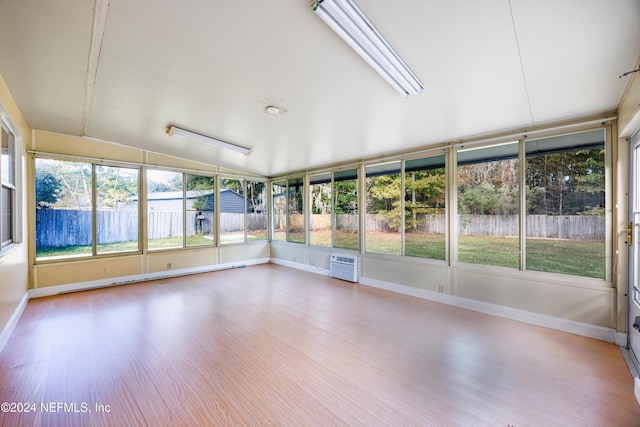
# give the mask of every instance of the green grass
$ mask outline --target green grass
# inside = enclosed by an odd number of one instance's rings
[[[427,234],[410,232],[405,234],[405,255],[410,256],[444,260],[446,259],[446,240],[445,235],[439,234]]]
[[[446,243],[444,235],[427,234],[415,232],[408,232],[405,236],[405,255],[409,256],[426,258],[444,260],[446,257]],[[401,237],[399,233],[377,232],[369,232],[366,237],[367,251],[371,252],[397,255],[401,255]]]
[[[89,256],[93,253],[91,245],[78,245],[76,246],[37,248],[36,257],[40,259],[45,258],[55,258]],[[127,242],[97,245],[97,254],[115,253],[133,251],[138,251],[138,241]],[[165,238],[148,240],[148,248],[154,250],[161,249],[182,248],[183,244],[182,236],[177,236]],[[210,246],[216,244],[211,235],[191,235],[186,238],[187,247]],[[221,243],[244,242],[244,233],[226,233],[221,236]],[[247,241],[266,240],[266,230],[253,230],[247,232]]]
[[[176,236],[174,237],[148,240],[148,248],[153,250],[154,249],[182,248],[183,244],[183,236]],[[192,235],[186,237],[186,243],[187,247],[194,246],[211,246],[215,244],[215,241],[211,235]]]
[[[352,232],[344,230],[336,230],[335,237],[335,247],[339,248],[352,249],[357,250],[359,245],[359,234],[356,232]],[[332,247],[331,236],[331,229],[317,230],[310,232],[310,244],[315,245],[328,247]]]
[[[401,255],[401,235],[397,232],[367,232],[366,237],[366,250],[370,252],[395,255]]]
[[[496,266],[519,269],[519,244],[517,238],[482,236],[459,236],[458,247],[458,261],[463,262],[477,264]]]
[[[605,249],[604,242],[559,240],[553,239],[527,239],[527,270],[538,271],[605,279]],[[519,246],[517,238],[482,236],[459,236],[458,249],[458,261],[468,263],[519,269]],[[405,239],[405,255],[444,260],[446,247],[444,235],[428,235],[420,233],[407,233]],[[398,233],[371,232],[366,235],[367,251],[387,254],[400,255],[401,240]],[[91,256],[91,246],[69,246],[56,248],[38,248],[36,258]],[[358,250],[358,234],[344,231],[336,231],[336,247]],[[137,251],[137,241],[98,246],[98,254]],[[149,240],[149,249],[182,248],[182,237]],[[311,244],[331,247],[331,230],[321,230],[311,232]],[[208,236],[196,235],[187,237],[187,247],[211,245],[215,242]],[[225,233],[221,239],[221,243],[242,242],[244,233]],[[265,231],[250,231],[247,237],[248,241],[263,239],[267,236]],[[304,242],[304,232],[290,233],[290,241]]]
[[[576,241],[541,239],[526,239],[527,251],[526,264],[528,270],[551,272],[604,279],[606,270],[605,251],[605,243],[597,241]]]
[[[66,257],[83,256],[92,254],[92,246],[86,246],[81,246],[52,247],[38,248],[36,252],[36,258]]]
[[[604,279],[606,266],[605,261],[605,242],[591,241],[575,241],[556,239],[526,239],[526,270],[564,274]],[[464,262],[513,268],[519,268],[519,244],[517,238],[482,236],[460,236],[458,245],[459,249],[458,260]]]

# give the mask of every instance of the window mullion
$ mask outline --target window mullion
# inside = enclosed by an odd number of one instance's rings
[[[400,222],[401,244],[401,251],[400,255],[404,257],[406,252],[405,247],[406,242],[405,231],[406,233],[405,224],[406,220],[405,215],[405,200],[406,196],[405,181],[405,165],[406,161],[402,160],[401,164],[400,177],[401,181],[400,188]]]
[[[183,194],[182,203],[182,214],[183,218],[182,225],[182,232],[183,248],[187,248],[187,216],[186,212],[187,204],[187,184],[186,175],[184,172],[182,175],[182,190]]]
[[[331,189],[330,187],[332,201],[331,206],[332,211],[331,212],[331,247],[336,247],[336,223],[337,219],[336,210],[336,206],[337,192],[335,187],[335,183],[334,172],[331,175],[331,183],[330,181]]]
[[[92,164],[91,183],[91,218],[92,226],[91,224],[92,242],[92,255],[95,256],[97,255],[97,181],[96,164]]]
[[[520,270],[526,270],[526,218],[527,214],[526,191],[525,192],[526,184],[526,172],[527,168],[526,159],[525,141],[520,139],[519,146],[519,162],[520,166],[519,173],[519,198],[520,202],[519,217],[519,233],[520,255]]]

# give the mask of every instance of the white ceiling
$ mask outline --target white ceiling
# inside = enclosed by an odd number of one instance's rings
[[[424,83],[425,93],[404,100],[311,11],[309,0],[61,0],[0,0],[0,71],[31,128],[100,139],[267,176],[421,147],[471,136],[589,116],[614,111],[627,83],[617,76],[634,68],[640,55],[640,0],[405,0],[389,1],[355,0]],[[169,123],[255,149],[250,157],[164,134]],[[278,105],[287,111],[274,117],[263,112],[266,105]],[[92,47],[92,31],[98,36]]]

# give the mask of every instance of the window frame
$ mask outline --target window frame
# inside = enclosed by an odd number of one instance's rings
[[[614,238],[613,229],[613,183],[612,170],[613,166],[612,139],[613,132],[611,124],[600,124],[595,126],[579,126],[573,130],[565,132],[552,131],[542,132],[534,138],[524,135],[520,138],[490,142],[462,144],[451,147],[456,148],[461,147],[486,148],[495,147],[517,141],[518,145],[520,202],[520,207],[518,213],[520,224],[520,264],[518,268],[504,268],[508,270],[525,273],[533,277],[548,278],[552,277],[562,281],[575,276],[585,282],[596,284],[604,282],[611,285],[613,276],[612,267],[612,258]],[[581,275],[533,270],[526,268],[527,247],[526,242],[526,220],[527,212],[526,187],[527,153],[524,145],[530,140],[540,140],[588,132],[602,130],[604,134],[604,176],[605,242],[604,246],[605,268],[604,278],[597,278]],[[474,268],[496,268],[500,269],[503,267],[481,264],[474,264],[458,261],[458,241],[459,235],[457,231],[458,225],[458,191],[457,172],[458,166],[457,149],[451,149],[452,166],[449,172],[452,176],[452,184],[450,192],[455,201],[450,203],[451,207],[449,213],[452,223],[452,235],[449,240],[451,245],[452,266],[462,265]]]
[[[222,235],[222,210],[218,209],[220,217],[219,226],[220,224],[219,233],[220,246],[227,246],[268,241],[268,228],[269,230],[268,213],[269,209],[268,204],[268,192],[269,182],[257,179],[251,179],[244,177],[237,177],[220,174],[218,198],[221,202],[216,205],[221,208],[222,204],[222,199],[221,195],[222,190],[228,190],[236,192],[229,188],[223,188],[222,180],[225,179],[238,181],[242,190],[243,208],[243,218],[242,239],[228,242],[223,242]],[[265,224],[264,237],[254,238],[249,239],[249,229],[248,227],[250,214],[257,214],[254,212],[248,212],[253,209],[249,195],[249,186],[258,183],[263,184],[265,197],[265,208],[261,213],[264,217]]]
[[[34,181],[34,205],[33,209],[34,217],[36,216],[37,204],[36,198],[38,193],[35,191],[36,181],[36,160],[41,159],[73,163],[79,163],[88,165],[91,171],[91,187],[89,194],[91,197],[90,205],[91,225],[91,253],[68,256],[63,256],[41,257],[37,257],[37,223],[36,226],[36,232],[33,237],[34,249],[34,256],[35,264],[44,264],[60,262],[117,257],[121,256],[138,255],[142,253],[142,210],[140,200],[141,196],[142,180],[142,166],[129,163],[114,161],[101,161],[97,159],[92,159],[62,155],[34,153],[32,160],[33,161]],[[104,252],[98,251],[97,210],[97,166],[115,167],[137,170],[136,178],[137,182],[138,204],[137,208],[138,228],[138,240],[137,249],[126,250],[122,251]]]
[[[22,211],[22,155],[22,138],[17,128],[4,108],[0,103],[0,126],[5,133],[12,139],[12,155],[11,159],[13,176],[13,182],[4,182],[2,178],[3,173],[2,168],[2,162],[0,162],[0,193],[7,189],[10,196],[11,204],[9,208],[9,222],[8,227],[11,238],[3,242],[0,235],[0,257],[7,253],[13,248],[22,243],[23,239],[22,233],[23,223],[19,218],[23,218]],[[5,205],[4,207],[3,197],[0,197],[0,231],[5,226],[3,216]]]
[[[183,244],[182,248],[176,247],[166,249],[181,249],[208,248],[217,247],[219,238],[217,232],[219,219],[216,213],[217,190],[219,182],[216,176],[192,172],[181,172],[183,180],[183,198],[182,202],[183,212]],[[211,191],[212,203],[212,211],[201,209],[198,210],[193,209],[193,201],[191,207],[188,206],[189,192],[198,191],[202,190],[190,189],[190,184],[189,177],[205,178],[210,180],[211,188],[201,191]],[[189,244],[189,227],[188,222],[189,212],[197,212],[199,213],[194,215],[194,229],[196,236],[198,233],[198,227],[200,227],[202,236],[212,236],[211,242],[202,244],[194,243]],[[209,233],[204,234],[204,226],[209,218],[210,217]],[[202,212],[211,212],[204,216]],[[154,249],[155,252],[160,249]]]
[[[309,226],[307,219],[307,202],[308,198],[307,191],[309,174],[282,177],[275,179],[269,181],[269,186],[271,206],[268,208],[271,213],[270,230],[270,242],[283,242],[307,245],[307,230]],[[290,192],[291,184],[296,184],[295,187],[300,189],[300,194],[302,198],[300,205],[302,211],[298,214],[302,217],[303,225],[302,241],[296,240],[291,240],[290,235],[291,228],[290,219],[291,214],[290,203]],[[276,239],[276,231],[275,227],[276,221],[276,215],[275,210],[276,208],[275,197],[284,197],[285,239]],[[273,194],[273,186],[284,188],[284,194]]]
[[[404,257],[404,228],[405,216],[404,211],[405,207],[404,198],[404,159],[390,159],[390,160],[365,164],[363,180],[365,189],[364,196],[364,207],[363,211],[365,216],[364,227],[364,238],[365,252],[369,254]],[[369,192],[367,189],[368,179],[372,177],[389,176],[397,176],[400,178],[400,187],[397,199],[386,198],[389,200],[393,200],[399,203],[398,209],[399,217],[398,231],[394,233],[399,235],[399,242],[393,242],[394,246],[399,243],[398,253],[372,251],[370,246],[369,237],[369,227],[367,227],[369,211]],[[379,172],[374,172],[375,167],[382,168]],[[393,212],[393,208],[384,212]],[[371,167],[372,173],[368,172]]]
[[[598,131],[602,132],[604,156],[603,164],[604,172],[603,196],[604,202],[604,254],[604,277],[597,277],[558,272],[540,270],[527,268],[527,242],[528,238],[527,217],[528,213],[526,192],[527,178],[523,179],[521,190],[521,215],[522,231],[521,270],[534,274],[551,275],[556,275],[564,277],[579,277],[583,280],[588,280],[612,282],[612,258],[614,237],[613,230],[613,186],[612,169],[613,165],[612,144],[612,125],[602,125],[564,133],[556,133],[529,139],[521,139],[521,158],[523,178],[528,168],[528,159],[536,156],[530,155],[526,144],[549,139],[566,137]],[[565,152],[573,152],[584,151],[575,148],[582,148],[578,146],[562,150],[548,150],[540,151],[535,155],[550,155]]]
[[[220,220],[219,211],[219,193],[220,183],[219,174],[210,174],[203,171],[193,171],[171,168],[156,167],[144,166],[145,208],[145,222],[144,227],[146,231],[144,239],[144,244],[146,249],[145,253],[155,253],[165,251],[175,251],[197,249],[216,248],[220,246],[220,237],[219,224]],[[152,171],[150,170],[177,174],[181,174],[181,186],[182,198],[181,203],[182,225],[181,229],[182,235],[182,242],[181,246],[174,246],[163,248],[149,248],[149,225],[148,221],[149,209],[148,198],[149,194],[148,187],[148,171]],[[213,239],[211,244],[188,244],[187,241],[188,236],[187,231],[187,218],[189,209],[187,209],[188,190],[188,176],[195,176],[213,179],[214,208],[213,213],[215,224],[213,224]]]
[[[359,251],[360,243],[360,229],[359,225],[360,209],[359,168],[355,167],[345,167],[333,170],[315,172],[308,175],[307,194],[308,192],[308,204],[306,208],[309,213],[309,227],[310,229],[314,205],[313,194],[313,187],[319,185],[328,185],[330,196],[328,214],[324,214],[330,216],[330,236],[328,244],[312,243],[312,231],[309,229],[309,246],[344,250]],[[337,210],[339,192],[337,186],[338,182],[355,180],[356,202],[356,219],[358,226],[356,244],[356,248],[339,245],[337,216],[340,215]],[[346,175],[351,178],[345,178]],[[351,176],[355,174],[355,178]]]
[[[269,182],[261,180],[244,178],[244,182],[245,210],[245,238],[244,243],[264,242],[268,241],[269,217]],[[264,237],[255,238],[249,239],[248,215],[251,213],[255,215],[256,212],[249,212],[250,209],[253,210],[253,205],[250,206],[249,187],[252,184],[263,184],[264,201],[263,199],[264,208],[262,212],[257,212],[263,215],[265,224],[264,233]]]
[[[521,148],[523,143],[523,139],[513,139],[496,143],[481,144],[468,147],[462,146],[455,150],[453,154],[455,164],[451,171],[455,177],[455,185],[453,189],[455,200],[455,211],[452,215],[452,219],[455,224],[455,252],[452,256],[456,263],[477,266],[512,270],[517,271],[523,270],[522,254],[522,195],[523,191],[522,174],[523,166]],[[517,170],[515,177],[517,181],[516,194],[512,201],[516,204],[516,213],[507,215],[515,216],[517,231],[513,237],[517,239],[516,244],[511,253],[512,260],[516,265],[493,264],[460,260],[460,224],[462,215],[460,211],[460,167],[472,164],[485,164],[502,162],[509,160],[517,160]],[[473,187],[479,187],[488,181],[476,182]],[[484,216],[503,216],[503,214],[476,214]],[[459,161],[462,153],[466,158],[463,162]],[[482,237],[485,235],[474,235],[469,236]],[[506,152],[500,147],[507,147]],[[499,249],[494,248],[494,252]]]
[[[399,253],[370,251],[367,236],[367,223],[369,192],[365,191],[361,199],[365,205],[361,210],[365,216],[364,231],[360,230],[364,235],[365,253],[386,256],[393,256],[424,261],[449,264],[450,255],[450,217],[451,213],[449,192],[450,184],[449,174],[450,162],[447,150],[442,149],[420,155],[419,154],[369,163],[364,163],[364,171],[363,184],[366,190],[367,178],[385,175],[400,175],[400,185],[398,199],[399,206],[398,211],[399,218],[398,233],[400,237],[400,243]],[[407,211],[406,202],[406,181],[407,177],[406,164],[410,162],[427,159],[434,159],[438,157],[442,157],[444,173],[444,184],[443,195],[445,206],[444,258],[435,258],[407,253],[407,224],[406,217]],[[368,173],[367,168],[383,167],[387,166],[392,167],[385,173],[376,172]],[[418,171],[409,170],[409,173]]]
[[[403,216],[402,220],[403,234],[403,256],[415,259],[428,260],[448,263],[449,259],[449,254],[450,218],[449,195],[450,181],[448,177],[448,171],[450,163],[448,153],[433,152],[420,156],[414,156],[409,158],[403,159],[402,191],[401,195],[402,210]],[[444,214],[445,218],[444,223],[444,258],[437,258],[414,254],[407,254],[407,240],[406,236],[407,220],[407,187],[406,182],[408,173],[419,172],[424,172],[430,170],[444,169],[444,186],[442,196],[444,200]],[[435,159],[442,156],[442,167],[414,170],[411,167],[407,172],[407,163],[429,159]]]

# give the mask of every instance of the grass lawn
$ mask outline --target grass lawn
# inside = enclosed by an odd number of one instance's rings
[[[551,272],[604,279],[606,270],[605,251],[605,243],[597,241],[576,241],[541,239],[526,239],[527,250],[526,263],[528,270]]]
[[[427,234],[415,232],[408,232],[405,236],[405,255],[410,256],[444,260],[446,257],[446,244],[444,235],[435,234]],[[366,237],[367,251],[371,252],[397,255],[401,255],[401,237],[399,233],[379,232],[368,232]]]
[[[555,239],[526,239],[526,266],[527,270],[573,275],[605,279],[605,242],[591,241],[575,241]],[[482,236],[460,236],[458,245],[459,249],[458,259],[462,262],[515,268],[519,268],[519,250],[517,238]]]
[[[92,249],[91,245],[77,245],[75,246],[40,248],[37,249],[36,257],[40,259],[45,258],[54,258],[87,256],[92,254]],[[128,242],[98,245],[97,250],[98,254],[114,253],[132,251],[138,251],[138,241]],[[183,240],[181,236],[177,236],[166,238],[149,240],[148,244],[148,248],[153,250],[160,249],[181,248],[183,244]],[[212,236],[198,235],[187,236],[186,242],[188,247],[203,246],[213,246],[215,242]],[[244,233],[228,233],[221,236],[221,243],[225,243],[240,242],[244,241]],[[248,241],[262,240],[266,239],[266,231],[252,231],[247,236]]]
[[[605,253],[604,242],[584,241],[574,241],[554,239],[527,239],[527,270],[564,274],[605,279]],[[519,247],[517,238],[482,236],[459,236],[458,249],[458,260],[467,263],[496,266],[519,269]],[[409,232],[405,238],[405,255],[444,260],[446,249],[444,235],[431,235]],[[401,244],[400,233],[371,232],[366,235],[367,251],[372,252],[399,255]],[[91,255],[91,246],[69,246],[57,248],[38,248],[36,258],[69,257]],[[358,250],[358,234],[344,231],[336,231],[336,247]],[[138,250],[137,241],[98,246],[98,253],[113,253]],[[149,240],[149,249],[182,248],[182,237]],[[327,247],[331,247],[331,230],[326,230],[311,231],[311,244]],[[210,245],[215,244],[211,236],[196,235],[187,237],[187,247]],[[243,242],[244,233],[226,233],[221,236],[221,243]],[[247,236],[248,241],[265,239],[266,231],[250,231]],[[304,242],[304,233],[290,233],[290,241]]]
[[[427,234],[410,232],[405,235],[405,255],[410,256],[421,257],[433,259],[446,260],[446,236],[442,234]]]
[[[336,230],[335,237],[336,241],[334,246],[338,248],[352,249],[357,250],[359,245],[359,234],[356,232],[351,232],[344,230]],[[313,245],[331,247],[331,229],[325,229],[321,230],[310,231],[310,243]]]
[[[463,262],[477,264],[506,267],[515,269],[519,268],[519,240],[516,238],[483,236],[464,236],[460,235],[458,243],[458,261]]]

